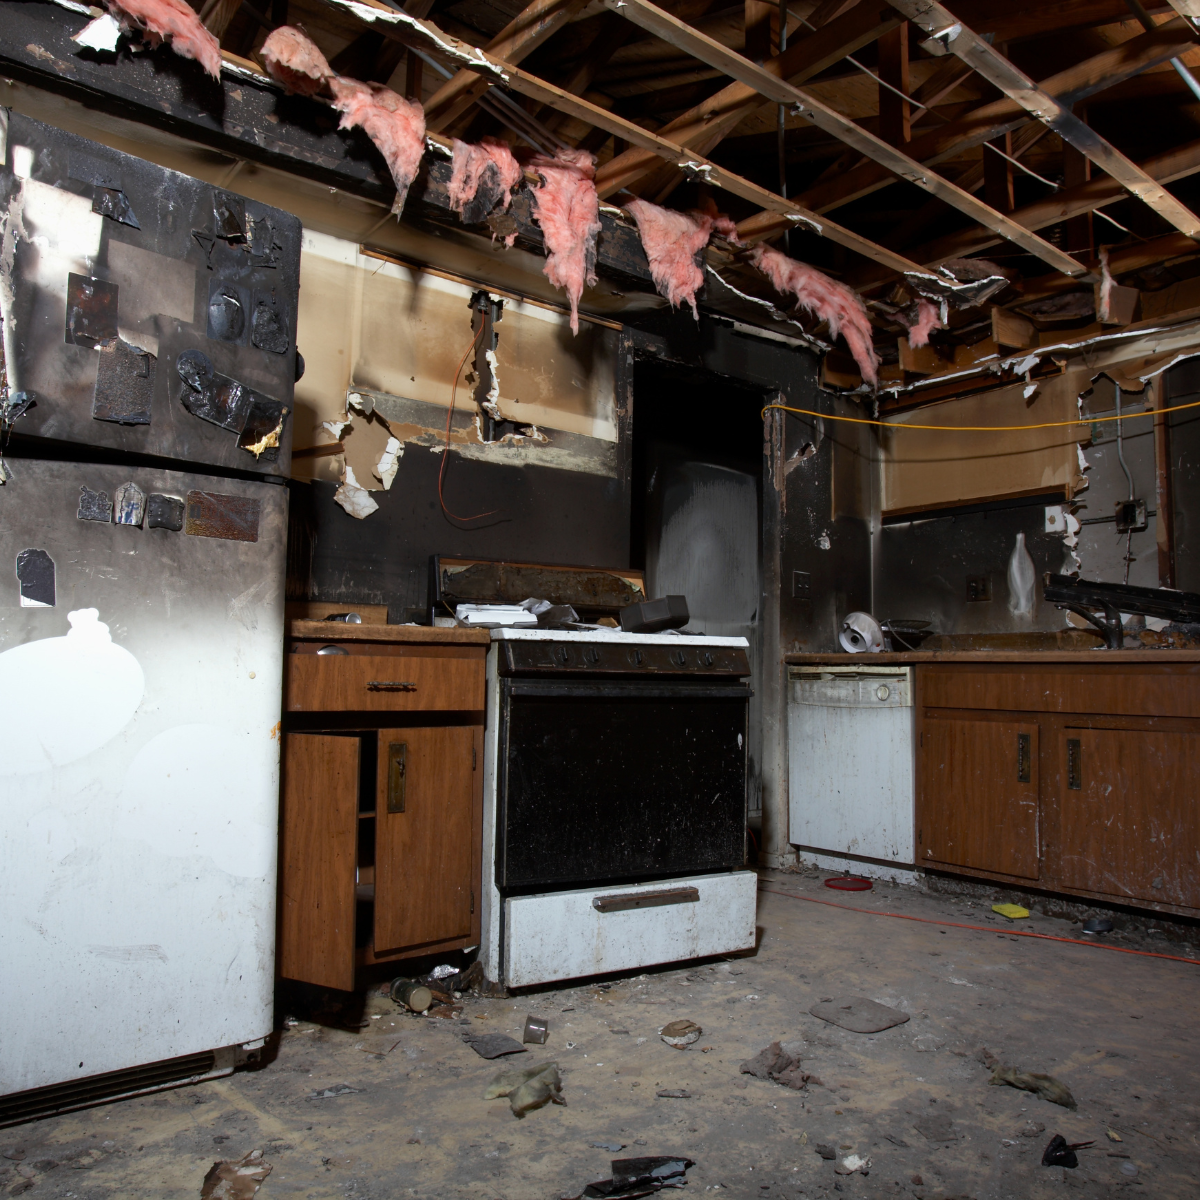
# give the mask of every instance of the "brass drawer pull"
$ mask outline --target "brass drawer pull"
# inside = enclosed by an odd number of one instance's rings
[[[417,683],[410,681],[380,681],[376,680],[367,682],[366,686],[369,691],[413,691],[417,690]]]

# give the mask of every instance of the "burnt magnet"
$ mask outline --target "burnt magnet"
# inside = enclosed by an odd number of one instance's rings
[[[65,338],[66,343],[89,348],[114,340],[118,337],[117,325],[118,315],[118,286],[112,283],[70,272],[68,278]]]
[[[235,285],[214,281],[211,288],[208,310],[207,335],[210,339],[238,343],[244,341],[248,322],[246,293]]]
[[[188,350],[180,354],[176,361],[176,371],[185,385],[180,395],[181,404],[193,415],[239,434],[243,428],[251,403],[252,393],[237,382],[214,372],[212,361],[199,350]]]
[[[230,540],[257,542],[261,503],[255,499],[194,490],[187,493],[185,532],[192,535]]]
[[[110,523],[112,518],[112,507],[107,493],[102,491],[95,491],[85,486],[81,486],[77,515],[78,520],[94,521],[104,523]]]
[[[126,194],[118,188],[96,185],[93,193],[92,212],[139,230],[141,228]]]
[[[290,345],[290,340],[286,318],[280,308],[274,292],[256,294],[254,301],[251,340],[256,348],[272,353],[281,355],[286,353]]]
[[[24,608],[53,608],[55,604],[55,565],[48,552],[37,548],[27,548],[16,555],[16,571],[20,592],[20,606]]]
[[[93,401],[93,419],[129,425],[145,425],[151,422],[152,400],[156,369],[156,357],[117,339],[99,348],[99,361]]]
[[[147,498],[146,493],[131,481],[118,486],[114,494],[114,523],[141,528],[145,518]]]
[[[257,459],[276,460],[288,409],[279,402],[256,396],[249,409],[238,443],[238,447],[253,454]]]
[[[177,532],[183,528],[184,512],[185,506],[183,498],[168,494],[152,493],[148,496],[146,528],[161,528]]]
[[[214,236],[231,244],[243,244],[249,241],[245,203],[243,199],[228,193],[213,192]]]

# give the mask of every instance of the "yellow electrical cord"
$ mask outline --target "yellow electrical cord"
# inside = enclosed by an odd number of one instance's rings
[[[1058,428],[1099,423],[1118,420],[1131,420],[1137,417],[1177,412],[1192,408],[1200,407],[1200,400],[1166,409],[1144,409],[1137,412],[1108,416],[1081,418],[1072,420],[1021,425],[989,426],[943,426],[881,420],[830,414],[778,404],[765,404],[759,416],[764,418],[767,411],[773,409],[828,420],[897,429],[951,432],[1001,432]]]

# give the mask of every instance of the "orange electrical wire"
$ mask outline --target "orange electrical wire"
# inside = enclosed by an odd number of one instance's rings
[[[876,910],[865,910],[830,901],[765,887],[760,882],[759,889],[790,898],[820,904],[866,915],[882,916],[924,923],[996,933],[997,927],[986,927],[956,922],[941,921],[909,915]],[[1070,943],[1092,948],[1182,962],[1200,966],[1200,960],[1075,939],[1021,930],[1007,930],[999,936],[1016,936]]]
[[[493,515],[500,510],[494,510],[469,517],[461,517],[454,514],[447,508],[443,496],[443,484],[446,465],[450,454],[452,417],[454,412],[458,379],[467,357],[476,346],[484,330],[485,324],[481,318],[479,327],[459,362],[454,377],[451,395],[451,400],[447,415],[445,439],[446,443],[438,475],[438,493],[439,503],[444,514],[455,521],[466,522]]]

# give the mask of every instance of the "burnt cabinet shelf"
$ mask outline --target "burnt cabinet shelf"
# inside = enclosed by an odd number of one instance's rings
[[[279,973],[284,977],[350,991],[359,967],[479,944],[482,792],[478,765],[482,752],[486,632],[409,627],[342,626],[296,621],[290,625],[285,671],[285,722],[281,799]]]

